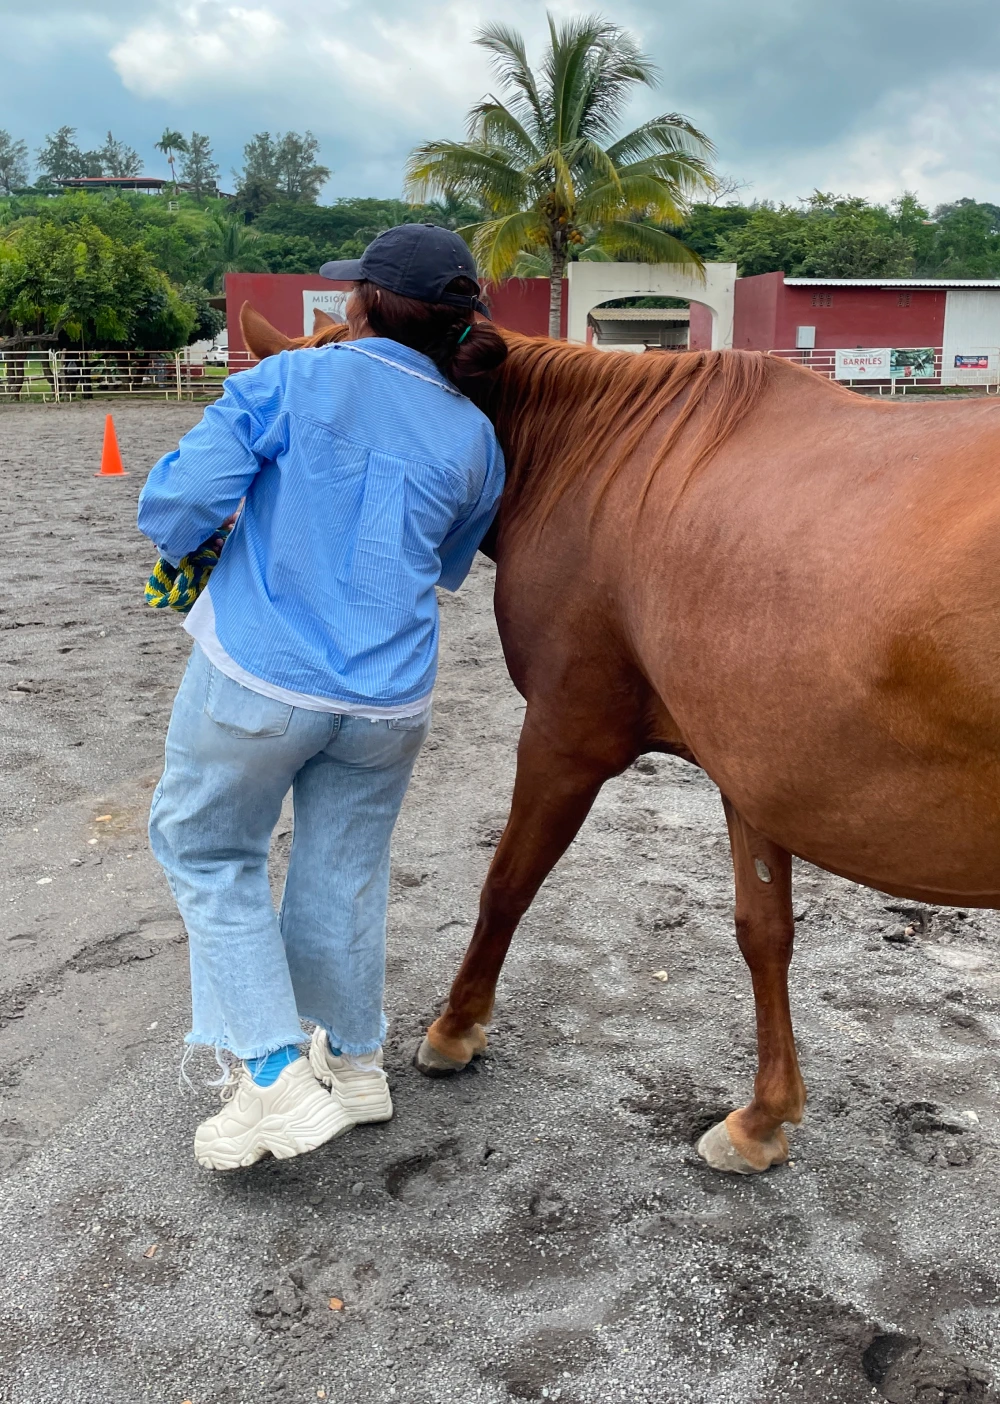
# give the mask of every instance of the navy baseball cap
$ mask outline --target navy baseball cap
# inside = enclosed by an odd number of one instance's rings
[[[473,256],[465,241],[455,232],[429,224],[405,224],[381,232],[368,246],[360,258],[327,262],[319,270],[322,277],[343,281],[370,281],[391,292],[421,301],[443,303],[490,315],[478,296],[480,289]],[[475,285],[477,295],[465,295],[446,291],[449,284],[459,276],[471,280]]]

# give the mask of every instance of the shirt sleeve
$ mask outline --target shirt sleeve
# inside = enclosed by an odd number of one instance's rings
[[[235,512],[266,457],[257,451],[281,395],[264,396],[264,403],[254,394],[253,378],[269,363],[263,362],[260,367],[228,377],[222,397],[207,408],[200,423],[182,438],[177,449],[165,455],[151,471],[139,497],[138,527],[174,566],[184,556],[197,548],[224,520]]]
[[[468,575],[477,550],[496,515],[504,485],[505,465],[502,451],[491,429],[487,449],[487,468],[481,493],[465,514],[455,522],[443,541],[440,552],[441,568],[439,584],[450,591],[456,591]]]

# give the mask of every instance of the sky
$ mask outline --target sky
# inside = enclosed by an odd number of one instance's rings
[[[405,156],[419,140],[462,136],[468,106],[495,87],[486,55],[472,43],[478,25],[500,19],[524,32],[533,60],[544,45],[546,5],[526,0],[166,0],[45,0],[43,6],[0,0],[0,126],[35,149],[60,124],[75,127],[82,147],[100,146],[108,129],[141,152],[147,174],[167,176],[170,171],[153,145],[165,126],[209,134],[229,189],[246,140],[256,131],[312,130],[319,139],[322,161],[334,172],[321,198],[400,195]],[[638,91],[627,116],[629,125],[664,111],[684,112],[716,142],[718,169],[748,183],[738,198],[797,201],[815,188],[888,200],[910,188],[931,206],[965,196],[1000,203],[1000,6],[993,0],[623,0],[576,4],[555,0],[547,7],[557,19],[596,11],[633,32],[661,70],[658,89]]]

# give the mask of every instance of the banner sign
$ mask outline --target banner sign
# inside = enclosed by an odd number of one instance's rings
[[[835,351],[835,376],[837,380],[889,379],[892,352],[888,349],[840,350]]]
[[[329,315],[336,321],[345,321],[348,291],[332,289],[319,291],[311,290],[303,291],[303,336],[313,335],[314,310],[318,308]]]
[[[906,348],[904,349],[893,349],[890,354],[890,378],[895,379],[932,378],[935,376],[935,359],[934,348]]]
[[[925,348],[896,348],[841,350],[835,351],[835,379],[840,380],[881,380],[934,378],[935,374],[935,348]]]
[[[955,370],[976,371],[985,371],[990,369],[990,357],[988,352],[970,354],[956,354],[954,358],[954,366]]]

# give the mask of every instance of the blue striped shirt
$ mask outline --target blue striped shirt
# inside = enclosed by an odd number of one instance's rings
[[[274,687],[360,706],[398,707],[428,696],[436,674],[439,624],[435,585],[458,589],[494,516],[504,482],[504,458],[489,420],[441,374],[429,358],[387,338],[283,352],[227,380],[223,396],[206,410],[202,421],[152,469],[139,499],[139,526],[172,564],[196,547],[245,500],[243,509],[210,580],[217,641],[239,668]]]

